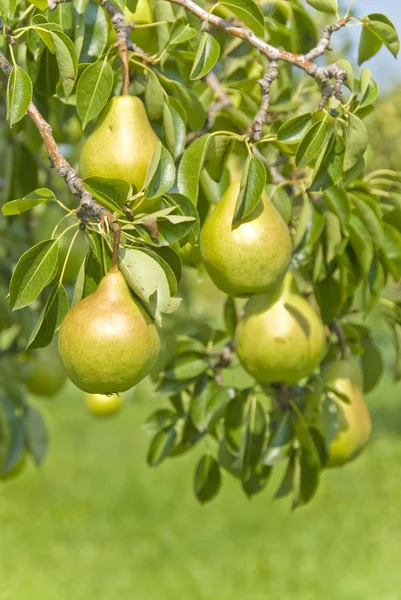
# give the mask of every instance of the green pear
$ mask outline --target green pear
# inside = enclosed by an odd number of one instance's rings
[[[22,377],[29,392],[35,395],[51,397],[61,390],[67,378],[66,372],[57,354],[57,344],[54,340],[49,346],[31,351],[26,355],[26,361],[23,367]]]
[[[141,190],[145,181],[147,169],[159,139],[154,132],[149,121],[142,101],[137,97],[125,95],[113,97],[107,104],[95,129],[85,142],[80,156],[80,173],[83,178],[93,176],[118,178],[134,185],[137,191]]]
[[[303,297],[298,293],[292,275],[287,273],[281,291],[271,294],[254,296],[246,305],[244,315],[237,327],[235,338],[235,348],[242,365],[257,381],[264,384],[277,383],[292,385],[304,377],[309,376],[320,363],[323,357],[326,346],[325,330],[321,319]]]
[[[371,417],[361,391],[363,384],[361,371],[355,362],[347,360],[338,360],[324,367],[322,371],[323,376],[329,385],[348,398],[349,404],[330,391],[329,396],[336,405],[338,416],[338,429],[329,446],[329,456],[325,467],[332,467],[341,466],[357,457],[369,440],[371,431]]]
[[[59,334],[59,354],[69,377],[77,387],[89,393],[111,394],[125,391],[137,384],[149,373],[156,361],[160,348],[160,340],[154,323],[142,305],[131,296],[130,290],[122,274],[113,267],[103,279],[95,292],[78,303],[68,313],[61,326]]]
[[[240,187],[240,182],[234,182],[228,188],[220,202],[206,221],[202,229],[199,243],[202,260],[209,275],[217,287],[228,295],[235,297],[242,297],[269,292],[280,284],[289,266],[292,248],[290,233],[284,221],[272,203],[263,195],[253,212],[237,225],[231,226]]]

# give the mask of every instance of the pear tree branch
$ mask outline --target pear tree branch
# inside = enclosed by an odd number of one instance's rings
[[[336,25],[326,27],[317,46],[305,55],[292,53],[282,49],[276,48],[259,37],[250,29],[241,23],[231,21],[210,13],[191,0],[168,0],[171,2],[183,7],[197,17],[205,24],[209,24],[241,39],[254,47],[271,61],[284,61],[304,71],[317,82],[322,92],[322,99],[319,107],[322,108],[329,97],[333,96],[340,100],[343,84],[347,77],[347,72],[334,63],[320,67],[311,60],[324,53],[329,47],[331,35],[346,25],[351,17],[340,19]],[[333,86],[329,83],[333,78],[336,82]]]
[[[116,32],[117,39],[115,45],[118,49],[121,62],[123,66],[123,95],[127,95],[130,81],[129,76],[128,48],[130,44],[130,35],[134,25],[126,25],[123,12],[116,7],[110,0],[99,0],[101,5],[105,8],[110,17],[111,23]]]
[[[107,220],[114,234],[114,255],[116,251],[116,245],[118,252],[119,236],[121,228],[112,213],[96,202],[92,195],[85,190],[82,181],[75,170],[63,156],[58,147],[53,136],[51,127],[41,114],[35,105],[31,101],[27,113],[34,123],[42,138],[48,153],[51,164],[57,171],[58,175],[64,179],[73,195],[80,197],[80,202],[78,207],[75,211],[76,215],[80,220],[81,229],[84,229],[87,223],[94,220],[101,223]],[[8,79],[13,67],[0,50],[0,68],[6,76]]]
[[[262,128],[266,121],[270,107],[270,92],[271,84],[279,77],[278,62],[274,59],[270,64],[262,79],[258,80],[262,93],[262,99],[260,108],[248,129],[248,134],[251,140],[255,142],[259,141],[262,136]]]

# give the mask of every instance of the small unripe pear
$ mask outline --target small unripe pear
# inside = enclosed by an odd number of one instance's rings
[[[329,385],[348,398],[349,404],[337,396],[333,392],[329,392],[329,397],[337,406],[338,429],[329,447],[329,456],[325,467],[332,467],[341,466],[357,457],[369,440],[371,431],[371,417],[361,391],[363,385],[361,371],[355,362],[347,360],[338,360],[324,367],[322,371],[323,376]]]
[[[277,383],[292,385],[304,377],[309,376],[321,362],[326,348],[325,330],[321,319],[303,297],[298,293],[292,275],[287,273],[281,291],[275,294],[254,296],[247,304],[244,314],[237,327],[235,338],[235,349],[243,366],[258,382],[266,384]]]
[[[68,313],[61,326],[59,334],[59,353],[68,375],[75,385],[85,392],[107,394],[122,392],[134,386],[149,373],[156,361],[160,348],[160,340],[154,323],[149,315],[139,302],[132,297],[128,286],[122,274],[117,270],[112,269],[103,279],[95,292],[75,305]]]
[[[57,354],[57,344],[55,340],[49,346],[42,348],[29,351],[26,357],[26,361],[23,367],[23,380],[29,392],[35,395],[50,397],[59,392],[64,385],[67,379],[67,374]]]
[[[102,394],[85,394],[85,402],[88,408],[91,413],[97,416],[108,416],[112,415],[116,413],[121,409],[122,401],[121,396],[117,394],[112,394],[108,395]]]
[[[137,191],[141,190],[145,180],[147,169],[156,146],[159,141],[150,124],[142,101],[137,97],[125,95],[113,97],[107,104],[95,129],[85,142],[80,156],[80,173],[83,178],[94,176],[122,179],[129,183],[134,185]]]
[[[240,182],[234,182],[229,187],[216,207],[203,226],[199,242],[202,260],[209,275],[217,287],[227,294],[234,297],[244,297],[268,292],[278,287],[288,269],[291,257],[292,247],[291,237],[287,226],[273,204],[263,195],[252,213],[241,222],[233,226],[232,222],[240,186]]]

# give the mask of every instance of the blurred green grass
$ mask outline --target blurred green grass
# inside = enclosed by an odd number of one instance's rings
[[[401,417],[400,390],[387,375],[378,389],[367,397],[374,421],[373,439],[366,452],[346,469],[326,472],[317,496],[309,506],[292,513],[288,501],[272,501],[273,485],[250,502],[244,497],[236,482],[226,475],[222,491],[215,501],[203,508],[198,505],[192,493],[192,472],[197,458],[192,454],[168,461],[156,469],[150,469],[145,462],[148,437],[140,426],[152,408],[161,403],[150,395],[148,386],[142,386],[133,401],[115,418],[99,420],[87,414],[80,393],[68,386],[54,400],[38,402],[45,415],[52,437],[49,456],[41,471],[30,466],[21,477],[0,486],[0,600],[132,600],[260,600],[264,599],[296,600],[399,600],[401,585]]]

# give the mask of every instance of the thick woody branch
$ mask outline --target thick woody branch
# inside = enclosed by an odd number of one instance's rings
[[[126,26],[123,12],[118,9],[114,4],[108,0],[99,0],[101,5],[103,6],[110,16],[111,23],[116,32],[117,39],[115,45],[118,49],[121,62],[123,66],[123,94],[126,95],[128,94],[130,80],[129,75],[128,47],[131,45],[130,36],[133,26],[131,25]]]
[[[263,78],[258,81],[260,85],[262,93],[262,97],[261,106],[254,119],[248,129],[248,134],[251,140],[256,142],[260,140],[262,136],[262,130],[267,118],[270,107],[270,90],[272,82],[279,78],[278,61],[272,61],[270,64],[268,69]]]
[[[343,83],[347,77],[346,72],[335,63],[331,65],[320,67],[310,60],[322,54],[329,45],[331,34],[346,25],[349,18],[341,19],[330,31],[326,28],[317,47],[305,55],[292,53],[281,49],[276,48],[254,34],[254,32],[242,24],[224,19],[207,11],[191,0],[171,0],[169,1],[181,6],[195,15],[203,22],[211,25],[241,39],[257,49],[271,61],[284,61],[303,70],[317,82],[322,91],[322,99],[323,105],[327,98],[333,95],[339,99]],[[335,85],[331,87],[330,80],[336,79]]]
[[[79,207],[75,211],[77,216],[81,222],[81,227],[83,230],[89,221],[103,222],[107,220],[115,235],[115,246],[119,239],[120,225],[109,211],[95,202],[94,198],[84,189],[82,181],[75,170],[62,155],[54,139],[51,127],[43,117],[34,104],[31,102],[27,112],[37,128],[42,138],[47,150],[52,166],[56,169],[58,174],[64,179],[70,190],[73,194],[80,197]],[[13,67],[0,51],[0,68],[7,77],[9,77]]]

